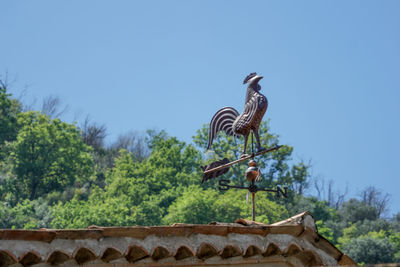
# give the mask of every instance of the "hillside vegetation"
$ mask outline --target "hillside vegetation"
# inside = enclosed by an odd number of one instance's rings
[[[5,84],[0,85],[0,228],[85,228],[90,225],[109,226],[154,225],[171,224],[177,222],[203,224],[213,221],[232,222],[239,218],[251,219],[251,206],[246,201],[246,191],[239,190],[218,191],[217,181],[211,181],[201,184],[201,165],[226,157],[232,160],[238,158],[242,142],[221,134],[211,151],[206,152],[208,137],[208,126],[202,126],[193,138],[193,144],[187,144],[163,131],[147,131],[145,136],[135,133],[122,134],[112,145],[105,145],[106,127],[86,120],[81,126],[64,122],[56,117],[55,106],[47,105],[40,111],[26,111],[21,103],[8,93]],[[310,178],[310,164],[292,159],[293,148],[285,145],[280,150],[260,157],[257,162],[262,169],[262,176],[259,186],[272,188],[278,185],[286,185],[289,189],[289,196],[286,200],[260,191],[256,196],[256,221],[272,223],[308,210],[316,217],[319,232],[359,263],[400,262],[400,214],[387,218],[389,196],[373,187],[366,187],[357,198],[348,199],[344,193],[337,193],[333,188],[333,183]],[[222,178],[231,180],[231,184],[243,185],[247,183],[244,174],[246,163],[233,166]],[[267,122],[263,122],[260,130],[264,146],[270,147],[279,143],[279,137],[271,132]]]

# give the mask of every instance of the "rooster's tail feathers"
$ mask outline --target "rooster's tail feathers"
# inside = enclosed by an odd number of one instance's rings
[[[227,107],[220,109],[213,117],[210,123],[209,134],[209,140],[207,149],[211,149],[210,148],[215,137],[218,132],[223,130],[224,131],[229,135],[234,135],[233,129],[232,127],[235,120],[239,115],[238,111],[235,109],[231,107]]]

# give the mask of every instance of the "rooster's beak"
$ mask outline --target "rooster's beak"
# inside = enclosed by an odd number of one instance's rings
[[[262,78],[263,80],[263,76],[257,76],[256,79],[257,82],[261,80]]]

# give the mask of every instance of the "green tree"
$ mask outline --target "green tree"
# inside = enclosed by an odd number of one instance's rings
[[[185,189],[184,193],[169,207],[168,214],[164,217],[163,222],[167,224],[171,224],[175,222],[184,223],[190,223],[205,224],[212,221],[223,222],[235,222],[235,220],[240,218],[251,219],[252,215],[252,211],[251,204],[246,202],[246,192],[231,190],[221,194],[213,189],[203,189],[195,184]],[[256,197],[256,221],[267,223],[275,222],[287,217],[288,214],[284,206],[278,204],[268,199],[267,194],[259,193]]]
[[[369,205],[362,201],[353,198],[348,201],[343,203],[342,207],[340,208],[339,212],[341,219],[347,223],[354,223],[360,221],[364,221],[365,219],[370,220],[377,220],[378,218],[378,212],[376,208]]]
[[[400,232],[396,232],[398,233],[391,233],[388,238],[389,238],[389,242],[393,244],[396,248],[396,252],[397,251],[394,256],[395,258],[395,262],[400,262]]]
[[[320,201],[315,197],[307,197],[300,195],[296,195],[294,198],[294,202],[287,205],[289,211],[292,216],[300,213],[304,211],[308,211],[312,213],[314,217],[317,220],[327,221],[332,219],[336,219],[337,213],[333,208],[329,207],[326,201]]]
[[[131,217],[132,211],[135,207],[129,205],[129,198],[123,195],[116,197],[107,197],[103,190],[97,187],[94,187],[88,200],[80,200],[77,194],[71,201],[64,203],[60,202],[52,208],[53,218],[51,226],[55,228],[85,228],[90,225],[109,226],[118,225],[123,226],[135,224],[132,215]]]
[[[330,241],[334,243],[334,235],[333,230],[326,226],[322,220],[318,220],[317,219],[316,224],[318,231],[318,233]]]
[[[137,166],[134,165],[132,158],[129,153],[125,150],[121,150],[118,158],[115,159],[115,167],[108,171],[106,175],[106,184],[105,191],[108,197],[117,197],[123,195],[129,198],[131,205],[138,205],[143,201],[145,197],[149,195],[149,187],[145,184],[140,184],[135,174],[135,170]]]
[[[199,186],[189,186],[185,191],[168,209],[168,213],[163,220],[163,223],[167,224],[180,223],[206,224],[212,221],[216,218],[216,211],[214,208],[214,204],[219,194],[215,191],[210,189],[206,190],[202,190]]]
[[[356,236],[360,236],[368,234],[370,232],[381,232],[379,231],[389,232],[393,227],[393,225],[388,221],[383,219],[371,220],[365,219],[365,220],[354,223],[355,227],[355,231],[354,235]]]
[[[150,130],[148,140],[148,145],[151,150],[151,153],[149,157],[141,162],[135,163],[135,169],[134,174],[137,180],[137,184],[149,186],[150,194],[158,194],[163,190],[167,190],[181,186],[187,186],[192,184],[199,183],[201,175],[200,172],[200,166],[202,163],[202,154],[191,144],[187,145],[183,142],[179,141],[176,137],[168,137],[164,131],[157,133]]]
[[[51,218],[51,212],[49,207],[46,202],[41,199],[31,201],[26,199],[19,203],[14,206],[10,206],[8,202],[0,202],[0,228],[4,228],[29,229],[41,227],[49,227],[49,222]]]
[[[82,183],[88,181],[93,169],[92,160],[89,147],[83,143],[79,132],[75,126],[61,121],[58,119],[51,120],[49,117],[37,112],[26,112],[18,114],[18,124],[21,126],[16,139],[12,144],[10,150],[10,159],[12,163],[12,171],[15,176],[13,183],[15,187],[10,189],[18,196],[32,200],[42,195],[52,191],[62,191],[68,186],[72,185],[77,181]]]
[[[7,93],[6,85],[0,80],[0,146],[4,144],[5,141],[13,141],[17,135],[18,129],[17,120],[17,116],[21,111],[21,104],[16,100],[11,98],[11,94]]]
[[[342,245],[342,249],[344,253],[345,253],[359,264],[365,263],[372,264],[385,263],[389,263],[394,262],[397,249],[395,244],[389,241],[389,239],[382,233],[371,232],[367,235],[356,238],[349,239],[347,242]]]

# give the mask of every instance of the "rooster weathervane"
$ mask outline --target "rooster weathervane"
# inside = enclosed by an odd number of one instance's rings
[[[233,136],[244,136],[244,146],[240,158],[231,162],[226,158],[201,167],[204,170],[202,182],[215,178],[229,171],[230,166],[251,159],[250,163],[245,175],[250,184],[248,187],[234,186],[228,184],[231,180],[219,180],[219,190],[223,191],[231,188],[246,189],[252,194],[252,219],[255,220],[255,205],[254,200],[256,191],[275,192],[277,197],[283,196],[287,198],[287,187],[284,187],[284,191],[278,186],[276,190],[272,189],[260,189],[254,183],[259,180],[260,172],[254,157],[273,151],[277,150],[282,147],[280,145],[266,149],[261,146],[259,134],[259,126],[268,107],[268,101],[266,97],[260,93],[261,87],[258,83],[263,77],[254,72],[248,75],[244,80],[243,84],[248,84],[246,95],[244,111],[240,115],[237,110],[231,107],[225,107],[219,110],[213,117],[210,123],[209,130],[209,140],[207,149],[210,149],[214,139],[216,138],[218,132],[223,131],[227,134]],[[251,154],[245,154],[250,133],[252,143]],[[257,143],[257,151],[254,153],[253,144],[253,134]]]

